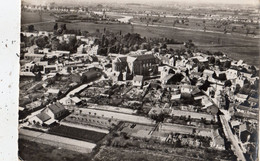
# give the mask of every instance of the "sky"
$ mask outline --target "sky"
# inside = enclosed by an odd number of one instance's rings
[[[107,2],[115,3],[113,2],[122,3],[145,3],[149,4],[154,3],[159,3],[161,4],[171,2],[179,2],[194,3],[198,3],[196,2],[203,3],[213,3],[220,4],[218,3],[234,4],[250,4],[255,5],[259,4],[260,0],[22,0],[33,4],[47,4],[51,2],[60,3],[67,3],[82,4],[90,2],[100,3],[104,2],[109,3]]]

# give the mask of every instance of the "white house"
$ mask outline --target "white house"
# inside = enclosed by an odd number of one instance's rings
[[[234,69],[228,69],[226,72],[226,76],[228,80],[231,79],[236,79],[239,75],[239,71],[238,71]]]
[[[134,75],[133,82],[133,86],[142,87],[143,83],[144,79],[143,81],[143,76],[141,75],[136,75],[135,77]]]
[[[244,102],[248,97],[248,95],[238,93],[238,94],[235,95],[235,99],[239,102]]]

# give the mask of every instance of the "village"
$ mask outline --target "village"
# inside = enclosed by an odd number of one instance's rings
[[[25,139],[34,138],[34,141],[90,154],[96,147],[107,146],[126,148],[133,147],[158,149],[165,146],[168,153],[177,153],[171,148],[182,148],[180,147],[207,149],[214,151],[217,159],[230,160],[237,158],[241,160],[255,160],[257,151],[258,103],[258,97],[259,69],[255,66],[246,64],[243,60],[234,60],[220,52],[211,53],[198,51],[191,40],[182,44],[178,43],[181,49],[170,48],[166,45],[169,40],[160,40],[143,38],[134,33],[123,34],[110,32],[105,27],[103,31],[98,30],[94,33],[75,32],[66,28],[66,24],[55,24],[53,32],[34,30],[32,26],[21,32],[21,57],[19,111],[19,137]],[[192,157],[196,158],[203,157],[195,153]],[[157,143],[163,146],[156,147]],[[201,158],[205,160],[210,158]]]

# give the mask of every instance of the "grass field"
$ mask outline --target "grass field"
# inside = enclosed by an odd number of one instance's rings
[[[86,154],[83,154],[76,152],[64,149],[58,149],[55,147],[49,145],[37,143],[32,141],[30,141],[23,139],[19,139],[18,142],[19,147],[19,151],[18,153],[20,157],[24,160],[29,161],[69,161],[73,160],[82,161],[89,161],[91,160],[90,155]]]
[[[41,20],[40,16],[38,12],[28,12],[22,11],[21,14],[21,23],[22,25],[25,24],[40,22],[51,21],[49,20],[54,20],[54,17],[50,16],[49,13],[42,13],[42,18]]]
[[[93,131],[87,130],[76,128],[66,126],[60,125],[62,126],[57,126],[50,129],[49,132],[49,133],[53,134],[70,138],[74,139],[81,140],[93,143],[96,143],[102,139],[106,134]]]
[[[234,59],[241,59],[245,60],[248,64],[255,65],[259,66],[259,61],[257,61],[259,56],[259,42],[258,44],[259,39],[244,36],[227,34],[192,31],[182,30],[162,27],[140,26],[134,25],[134,32],[141,34],[141,36],[149,38],[150,37],[163,37],[172,38],[184,42],[190,39],[200,48],[205,49],[211,51],[221,51],[229,56]],[[105,28],[113,32],[119,32],[121,29],[122,34],[131,33],[131,25],[127,24],[100,24],[81,22],[77,23],[67,23],[67,29],[71,29],[91,32],[95,32],[98,28],[101,32]],[[41,30],[52,31],[53,29],[54,23],[48,23],[36,24],[34,26],[36,30]],[[22,29],[26,29],[26,26],[23,26]]]
[[[95,156],[93,160],[96,161],[185,161],[196,160],[198,159],[182,156],[173,156],[166,153],[157,152],[146,150],[132,150],[120,148],[106,147],[104,148],[102,148],[96,156]]]

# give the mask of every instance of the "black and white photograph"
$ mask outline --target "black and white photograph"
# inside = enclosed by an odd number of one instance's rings
[[[17,158],[21,161],[258,161],[259,75],[259,37],[259,15],[260,5],[258,0],[55,0],[22,0],[20,5],[19,46],[19,86],[18,121]]]

